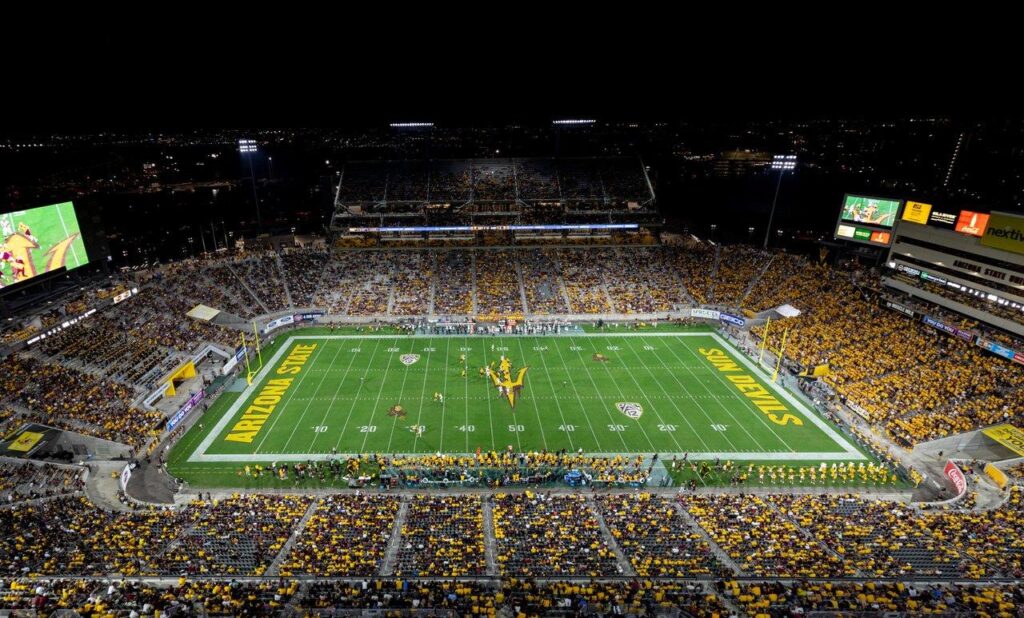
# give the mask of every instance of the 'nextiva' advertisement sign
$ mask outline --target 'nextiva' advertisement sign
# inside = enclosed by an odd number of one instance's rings
[[[1016,253],[1024,254],[1024,217],[1004,212],[992,212],[989,218],[988,224],[980,240],[981,244],[990,247]]]

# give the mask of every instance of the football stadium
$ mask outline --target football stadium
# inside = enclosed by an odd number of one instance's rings
[[[573,118],[536,130],[557,132],[561,151],[540,156],[509,142],[510,156],[478,156],[465,134],[424,123],[398,123],[354,137],[321,136],[329,168],[296,192],[326,200],[305,228],[302,213],[280,214],[289,150],[279,131],[209,137],[162,138],[163,158],[144,156],[117,188],[50,180],[58,200],[15,204],[0,215],[3,232],[0,412],[0,614],[61,616],[573,616],[1020,616],[1024,596],[1024,216],[1010,207],[970,207],[949,196],[833,179],[822,233],[774,231],[765,204],[727,224],[680,223],[658,187],[668,172],[638,155],[598,153],[571,142],[609,139],[630,128]],[[798,154],[732,152],[687,158],[719,183],[749,182],[778,199],[829,163],[803,141]],[[225,211],[149,239],[145,200],[179,200],[174,208]],[[191,157],[211,167],[237,161],[198,180],[178,176]],[[426,140],[462,155],[409,156]]]

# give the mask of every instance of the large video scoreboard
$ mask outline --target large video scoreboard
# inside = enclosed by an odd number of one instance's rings
[[[892,243],[892,230],[896,223],[903,205],[903,200],[846,194],[844,200],[835,232],[835,238],[888,248]]]
[[[0,214],[0,233],[3,243],[0,253],[0,288],[29,280],[42,274],[63,268],[71,270],[87,264],[89,259],[75,207],[71,201]]]

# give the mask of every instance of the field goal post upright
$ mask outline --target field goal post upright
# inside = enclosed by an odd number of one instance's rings
[[[777,361],[772,378],[773,383],[777,382],[778,377],[782,362],[788,333],[788,327],[786,327],[783,332],[781,343],[780,347],[777,352]]]
[[[765,348],[767,344],[769,332],[771,324],[771,320],[770,315],[766,322],[762,337],[760,348],[760,353],[758,357],[758,365],[764,368],[763,361]]]
[[[254,339],[254,343],[256,354],[257,363],[254,369],[249,357],[245,330],[240,334],[241,344],[245,350],[246,370],[246,377],[247,383],[251,385],[253,378],[263,367],[259,333],[258,332],[255,321],[253,321]]]
[[[771,319],[769,318],[766,323],[762,338],[758,360],[758,366],[764,369],[772,371],[773,374],[772,381],[776,381],[780,368],[785,349],[788,332],[788,326],[784,327],[779,349],[772,349],[769,345],[769,332],[771,324]],[[764,360],[764,354],[766,349],[770,352],[776,355],[776,361],[771,365],[765,365]]]

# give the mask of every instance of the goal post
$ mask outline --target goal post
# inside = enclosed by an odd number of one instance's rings
[[[772,372],[774,382],[776,380],[781,366],[782,359],[784,355],[788,333],[788,326],[784,326],[780,344],[778,349],[773,349],[769,344],[769,339],[771,324],[771,319],[769,318],[766,323],[762,338],[761,339],[760,352],[757,360],[758,366]],[[764,356],[766,349],[777,357],[775,362],[769,365],[765,363]]]
[[[256,354],[255,361],[255,365],[251,360],[248,351],[249,349],[245,330],[240,335],[241,345],[246,351],[245,355],[246,367],[246,377],[247,383],[251,385],[254,377],[263,367],[263,363],[259,335],[255,321],[253,321],[253,343]]]

